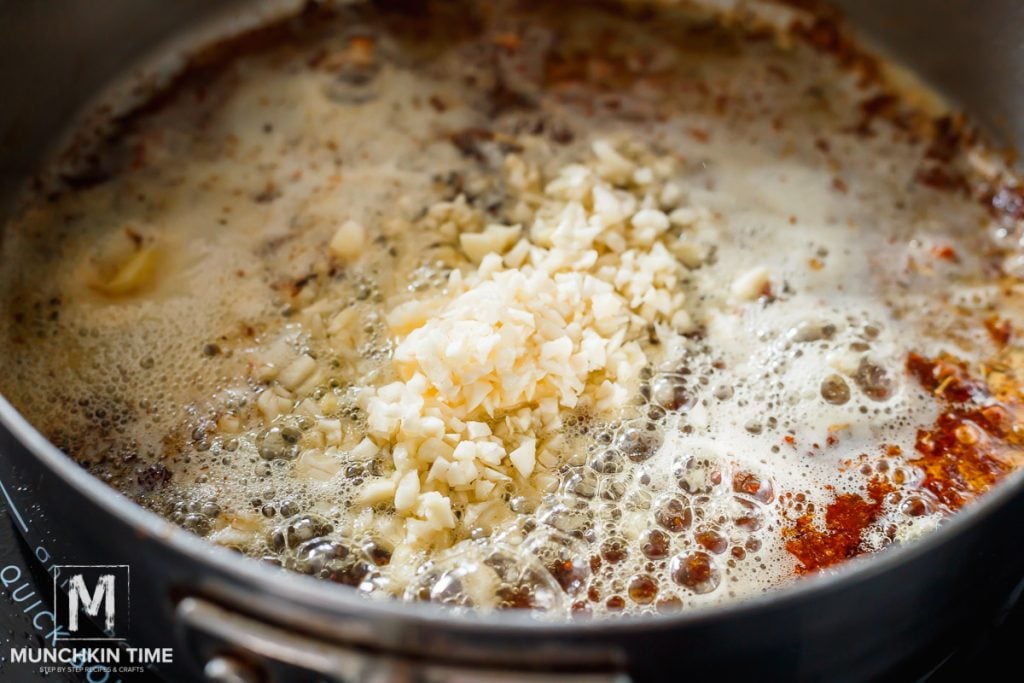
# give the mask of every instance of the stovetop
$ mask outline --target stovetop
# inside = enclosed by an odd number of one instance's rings
[[[0,634],[3,638],[0,653],[0,681],[79,683],[83,681],[110,683],[121,681],[157,681],[162,680],[151,673],[109,674],[96,669],[90,675],[69,673],[44,673],[36,671],[34,665],[10,663],[11,648],[47,646],[53,627],[48,614],[53,596],[50,578],[17,533],[5,507],[0,502]],[[1024,600],[985,634],[976,634],[957,651],[949,653],[943,664],[926,678],[927,683],[959,683],[964,680],[1001,680],[1005,671],[1014,671],[1020,657],[1016,649],[1024,639]]]

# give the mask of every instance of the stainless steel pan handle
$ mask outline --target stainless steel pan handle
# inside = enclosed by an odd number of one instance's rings
[[[201,598],[191,597],[181,600],[176,609],[178,626],[209,681],[217,683],[286,683],[310,681],[332,681],[340,683],[630,683],[630,677],[620,672],[553,673],[472,667],[403,658],[393,655],[343,646],[294,633],[238,613]]]

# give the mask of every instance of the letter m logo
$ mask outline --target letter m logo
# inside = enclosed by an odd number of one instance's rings
[[[59,565],[54,573],[54,610],[59,624],[65,624],[68,634],[60,640],[119,640],[127,637],[129,599],[129,567],[125,565],[103,565],[83,566]],[[62,595],[59,589],[63,589],[67,595]]]
[[[71,576],[68,595],[69,605],[69,617],[68,630],[72,633],[78,633],[80,629],[79,613],[83,610],[90,616],[95,618],[100,614],[101,602],[105,612],[104,631],[113,631],[116,612],[115,583],[115,578],[113,574],[103,574],[98,577],[94,591],[91,596],[81,573]]]

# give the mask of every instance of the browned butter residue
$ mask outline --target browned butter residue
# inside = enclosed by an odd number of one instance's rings
[[[1019,386],[1014,377],[1014,367],[1021,353],[1010,350],[992,369],[985,380],[971,377],[965,363],[947,354],[931,360],[912,353],[907,360],[907,370],[945,406],[933,425],[918,430],[915,447],[919,456],[913,463],[925,471],[924,486],[951,510],[955,510],[989,489],[1024,459],[1024,442],[1019,431],[1024,408],[1019,399]]]
[[[794,526],[783,530],[783,534],[787,537],[786,548],[800,563],[795,571],[800,574],[808,573],[834,565],[862,553],[862,532],[876,521],[881,513],[886,495],[893,490],[890,483],[879,477],[874,477],[868,484],[867,499],[856,493],[840,494],[826,509],[823,528],[815,525],[813,510],[808,510],[795,520]]]
[[[916,457],[909,461],[924,471],[923,487],[950,511],[954,511],[987,491],[1024,461],[1024,437],[1021,430],[1024,414],[1017,369],[1024,366],[1024,350],[1008,349],[989,367],[983,367],[984,380],[971,376],[965,363],[952,356],[944,355],[931,359],[912,352],[906,362],[907,371],[944,406],[933,424],[919,429],[915,441]],[[887,494],[895,490],[887,480],[875,476],[868,484],[867,497],[854,493],[841,494],[826,508],[823,526],[817,526],[813,508],[806,509],[784,532],[787,550],[798,560],[797,573],[804,574],[834,565],[862,553],[862,533],[879,520]]]

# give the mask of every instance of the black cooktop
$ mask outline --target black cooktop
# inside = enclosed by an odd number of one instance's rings
[[[95,668],[89,675],[59,672],[45,673],[37,670],[36,665],[9,662],[12,647],[41,647],[50,644],[47,639],[52,630],[51,619],[44,613],[52,608],[52,583],[42,567],[16,532],[5,507],[0,503],[0,631],[3,641],[0,653],[0,681],[38,682],[65,682],[116,683],[120,681],[158,681],[162,679],[150,673],[113,674]],[[1024,600],[1015,609],[984,633],[974,633],[958,650],[947,654],[944,663],[925,679],[929,683],[960,683],[965,680],[1001,680],[1004,672],[1014,670],[1019,658],[1016,648],[1024,641]]]

